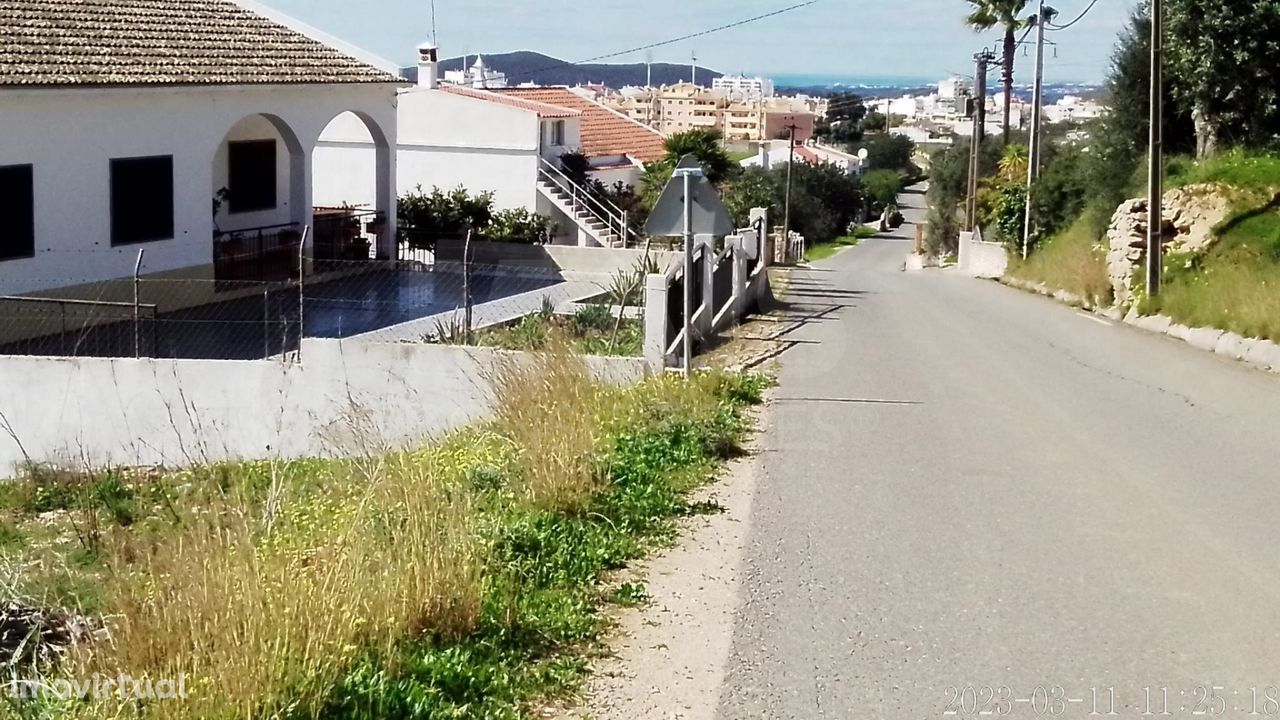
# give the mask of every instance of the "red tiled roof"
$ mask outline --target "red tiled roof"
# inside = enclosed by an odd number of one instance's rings
[[[821,164],[823,161],[816,153],[804,146],[796,146],[795,151],[796,155],[807,163],[814,165]]]
[[[163,85],[245,85],[322,83],[402,83],[400,78],[227,0],[0,0],[0,87]]]
[[[440,83],[438,88],[442,91],[457,95],[496,103],[538,113],[539,117],[546,118],[560,118],[577,117],[582,114],[577,110],[518,97],[514,97],[487,90],[481,90],[450,84]]]
[[[590,157],[625,155],[645,163],[659,160],[666,156],[665,142],[662,135],[655,130],[575,93],[564,87],[547,87],[543,88],[520,88],[503,90],[501,94],[572,108],[581,112],[581,140],[583,152]]]

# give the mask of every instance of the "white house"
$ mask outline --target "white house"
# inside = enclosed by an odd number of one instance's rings
[[[477,55],[475,63],[469,67],[465,66],[465,59],[463,70],[445,71],[444,80],[451,84],[470,87],[478,89],[497,89],[506,88],[508,83],[506,75],[502,72],[490,69],[485,63],[482,56]]]
[[[0,213],[6,220],[0,234],[0,296],[130,276],[143,249],[142,273],[213,279],[244,269],[234,264],[263,251],[298,246],[302,229],[314,220],[313,152],[325,127],[345,113],[362,125],[375,150],[372,165],[362,177],[370,207],[385,218],[371,239],[378,255],[392,258],[395,234],[394,153],[391,149],[397,130],[395,95],[400,79],[352,50],[320,41],[257,6],[230,0],[61,0],[9,0],[0,21]]]
[[[774,84],[771,79],[760,77],[747,77],[740,75],[728,75],[713,79],[711,89],[721,91],[730,96],[750,100],[760,100],[772,98],[775,93]]]
[[[417,85],[402,88],[397,97],[397,193],[402,195],[417,190],[464,188],[474,194],[492,192],[497,209],[522,208],[536,211],[538,202],[537,178],[543,159],[554,159],[579,147],[579,113],[574,110],[486,91],[439,82],[435,47],[422,45]],[[352,187],[349,179],[370,173],[376,156],[370,139],[356,119],[348,117],[330,126],[320,140],[316,155],[316,194],[319,204],[334,204],[345,199],[351,204],[366,205],[373,199],[367,187]]]
[[[641,163],[664,155],[663,139],[656,132],[565,88],[487,90],[439,82],[438,50],[428,42],[418,47],[417,85],[402,89],[398,97],[397,189],[402,194],[418,190],[463,188],[473,194],[491,192],[497,209],[521,208],[551,217],[559,232],[555,242],[582,245],[617,245],[627,242],[626,218],[619,209],[591,196],[560,171],[561,155],[581,151],[592,157],[592,174],[603,182],[636,183]],[[350,118],[327,129],[316,152],[318,202],[328,204],[359,191],[345,182],[350,173],[365,174],[374,161],[370,141]]]
[[[759,142],[756,154],[741,161],[742,167],[760,167],[767,170],[777,166],[785,166],[794,157],[796,162],[814,165],[829,165],[837,168],[852,176],[860,176],[864,169],[864,162],[860,157],[827,146],[817,145],[797,145],[793,150],[785,139]]]

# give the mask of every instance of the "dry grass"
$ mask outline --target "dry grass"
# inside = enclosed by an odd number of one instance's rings
[[[186,678],[190,700],[157,704],[148,712],[158,717],[271,717],[320,701],[362,652],[389,650],[401,638],[427,631],[448,638],[469,632],[481,608],[480,561],[467,494],[452,491],[458,482],[451,454],[460,450],[447,443],[434,451],[349,463],[309,465],[307,484],[291,482],[280,464],[250,465],[245,472],[263,471],[270,476],[265,496],[257,497],[242,488],[184,511],[179,528],[159,538],[144,532],[122,534],[105,547],[111,571],[102,592],[112,610],[112,642],[83,657],[70,675],[85,678],[95,671],[110,677],[123,670],[138,678]],[[70,717],[116,717],[125,707],[112,701],[67,708]],[[471,453],[493,452],[491,448],[470,448]],[[275,704],[288,698],[291,707]]]
[[[557,335],[549,339],[546,350],[530,354],[510,355],[499,361],[490,382],[494,395],[496,430],[513,441],[518,450],[522,491],[533,506],[548,510],[572,512],[580,511],[599,490],[603,477],[604,436],[600,432],[600,419],[607,396],[593,379],[584,359],[572,353],[567,338]]]
[[[156,680],[186,677],[187,701],[148,703],[144,714],[156,718],[254,717],[266,718],[318,716],[336,687],[364,662],[393,674],[408,638],[457,641],[481,627],[494,569],[491,542],[495,502],[507,513],[532,510],[581,515],[607,485],[612,440],[632,430],[725,417],[720,400],[734,387],[728,377],[713,372],[689,382],[663,377],[629,388],[606,387],[594,380],[583,358],[571,354],[563,342],[546,352],[509,357],[493,374],[495,421],[454,434],[420,451],[342,461],[311,460],[227,464],[164,476],[167,501],[139,500],[138,518],[101,534],[93,576],[112,638],[78,654],[59,674],[71,678],[126,674]],[[40,716],[98,719],[138,716],[133,700],[107,700],[58,706]],[[740,429],[728,426],[710,434],[728,442]]]
[[[1158,298],[1144,300],[1139,308],[1143,313],[1165,313],[1179,323],[1194,327],[1215,327],[1242,335],[1280,342],[1280,212],[1269,211],[1255,214],[1233,223],[1222,234],[1218,243],[1205,256],[1180,264],[1175,257],[1166,262],[1168,269],[1165,283]]]
[[[1063,232],[1045,241],[1024,261],[1017,257],[1012,258],[1006,275],[1025,281],[1044,284],[1051,288],[1065,290],[1087,299],[1095,306],[1105,307],[1111,305],[1112,295],[1106,262],[1106,251],[1097,247],[1100,240],[1094,232],[1099,223],[1089,214],[1100,211],[1090,209]]]

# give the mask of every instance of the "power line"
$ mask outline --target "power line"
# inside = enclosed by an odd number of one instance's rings
[[[1047,23],[1048,29],[1055,31],[1065,30],[1080,22],[1094,7],[1097,4],[1098,0],[1091,0],[1090,4],[1085,9],[1080,15],[1071,21],[1062,25],[1058,25],[1051,23]]]
[[[808,0],[763,14],[670,39],[593,57],[570,63],[557,64],[521,73],[518,77],[528,77],[552,70],[563,68],[565,64],[576,65],[595,62],[675,44],[700,37],[739,27],[807,7],[816,4],[822,0]]]

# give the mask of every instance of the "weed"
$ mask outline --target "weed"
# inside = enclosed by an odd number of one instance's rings
[[[592,382],[583,364],[554,339],[548,351],[497,372],[495,421],[450,435],[419,451],[348,460],[230,463],[172,473],[145,484],[116,472],[93,476],[69,506],[114,519],[116,527],[101,529],[98,544],[70,553],[67,572],[46,596],[110,616],[112,642],[74,656],[64,672],[79,677],[126,668],[136,676],[193,678],[188,701],[145,707],[146,715],[163,718],[229,717],[325,718],[526,718],[530,703],[574,691],[585,670],[578,649],[598,638],[607,621],[600,612],[602,578],[675,535],[674,518],[702,509],[686,501],[687,491],[710,478],[717,459],[733,454],[746,429],[741,404],[760,395],[763,381],[713,373],[687,381],[664,377],[623,389]],[[63,709],[65,718],[132,717],[139,708],[106,700]],[[644,591],[636,585],[617,594],[618,601],[639,602]]]
[[[649,601],[650,597],[645,591],[642,585],[628,582],[622,584],[613,590],[609,596],[610,602],[625,607],[635,607],[643,604]]]
[[[1052,288],[1065,290],[1087,299],[1099,306],[1109,306],[1113,297],[1106,262],[1106,250],[1099,246],[1104,237],[1097,233],[1099,218],[1107,212],[1099,206],[1089,208],[1065,230],[1037,245],[1027,260],[1023,261],[1013,251],[1007,275],[1033,283],[1043,283]]]

